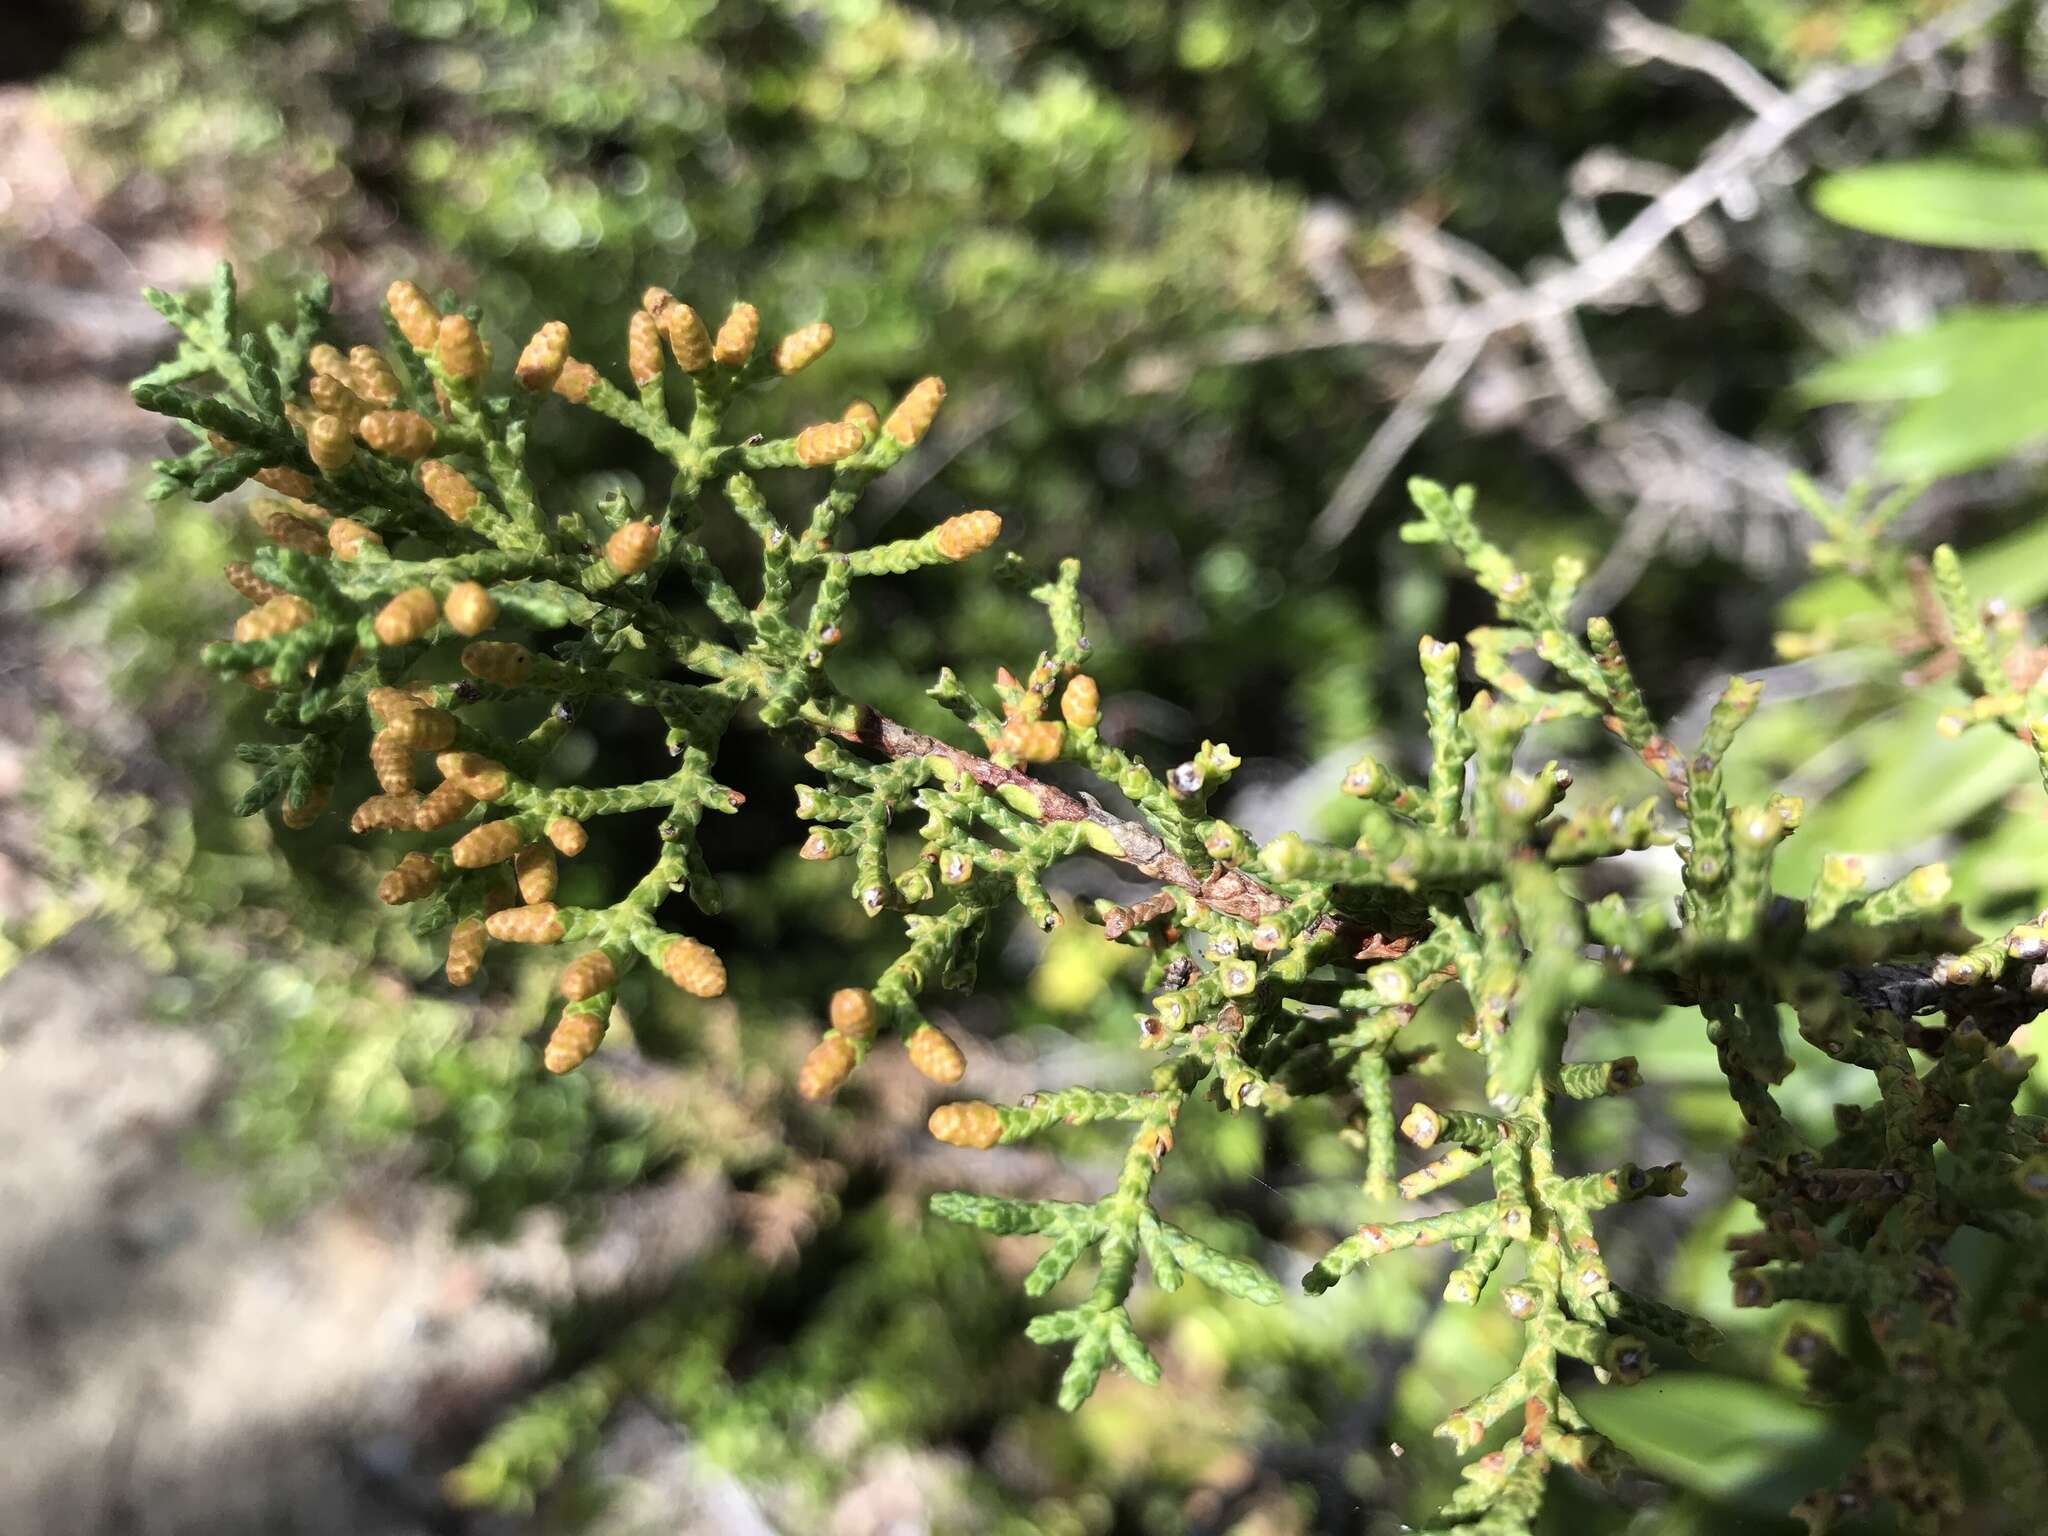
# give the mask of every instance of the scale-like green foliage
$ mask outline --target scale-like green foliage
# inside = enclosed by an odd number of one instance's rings
[[[796,743],[817,779],[794,787],[806,858],[843,861],[860,907],[902,921],[908,943],[878,975],[838,991],[798,1087],[824,1099],[892,1032],[927,1078],[960,1081],[963,1054],[922,1012],[928,994],[971,984],[982,939],[1007,910],[1059,927],[1047,872],[1083,853],[1113,860],[1153,888],[1142,900],[1094,905],[1105,939],[1142,952],[1150,1001],[1136,1043],[1156,1063],[1142,1092],[1059,1089],[1006,1106],[965,1099],[932,1113],[934,1136],[979,1149],[1091,1122],[1132,1127],[1113,1188],[1094,1202],[940,1194],[935,1213],[991,1233],[1047,1240],[1024,1288],[1041,1296],[1091,1254],[1094,1280],[1077,1304],[1036,1317],[1030,1338],[1071,1349],[1059,1401],[1077,1408],[1113,1365],[1148,1383],[1161,1373],[1129,1310],[1141,1262],[1168,1292],[1190,1275],[1245,1302],[1277,1304],[1278,1282],[1160,1213],[1157,1178],[1201,1106],[1276,1116],[1317,1098],[1343,1105],[1359,1135],[1367,1196],[1424,1201],[1414,1218],[1363,1225],[1306,1271],[1316,1294],[1394,1250],[1446,1244],[1459,1254],[1444,1299],[1468,1307],[1492,1296],[1522,1328],[1513,1369],[1437,1427],[1461,1453],[1513,1433],[1470,1465],[1441,1520],[1480,1532],[1528,1530],[1557,1464],[1608,1480],[1624,1460],[1572,1403],[1570,1361],[1624,1384],[1650,1372],[1658,1343],[1709,1353],[1714,1327],[1613,1283],[1595,1226],[1616,1206],[1685,1192],[1680,1166],[1560,1167],[1557,1110],[1638,1086],[1633,1059],[1572,1060],[1576,1022],[1697,1008],[1744,1126],[1732,1169],[1765,1226],[1736,1240],[1738,1307],[1802,1299],[1844,1305],[1867,1324],[1875,1356],[1852,1362],[1807,1331],[1791,1347],[1819,1380],[1847,1382],[1876,1413],[1874,1437],[1846,1481],[1802,1506],[1815,1528],[1879,1495],[1931,1532],[1987,1484],[2020,1511],[2048,1510],[2039,1450],[1999,1381],[2039,1302],[2048,1223],[2044,1125],[2014,1108],[2029,1063],[2008,1042],[2041,1006],[2033,978],[2048,951],[2039,923],[1985,938],[1962,927],[1937,866],[1872,891],[1854,862],[1830,860],[1803,901],[1775,892],[1772,863],[1805,809],[1783,793],[1732,804],[1723,769],[1762,685],[1731,679],[1693,746],[1674,743],[1643,698],[1614,625],[1568,621],[1578,562],[1536,577],[1479,532],[1472,493],[1414,481],[1411,541],[1447,545],[1495,601],[1499,621],[1458,643],[1422,639],[1428,770],[1412,784],[1370,759],[1343,777],[1363,829],[1350,846],[1252,834],[1208,809],[1240,759],[1220,742],[1158,767],[1103,740],[1075,563],[1038,588],[1052,638],[1021,680],[1004,669],[986,697],[947,671],[930,691],[975,745],[913,731],[843,689],[831,660],[858,623],[858,583],[980,554],[1001,528],[993,512],[961,512],[921,536],[861,547],[851,515],[863,491],[919,442],[945,393],[929,378],[883,418],[868,405],[779,437],[739,420],[754,387],[805,365],[831,338],[813,326],[766,346],[753,308],[737,304],[714,335],[687,305],[653,289],[629,326],[628,391],[570,352],[566,327],[544,326],[518,359],[516,390],[496,395],[477,319],[394,283],[386,352],[326,345],[317,293],[289,327],[243,332],[225,277],[204,311],[161,301],[186,341],[136,398],[192,427],[196,447],[161,466],[161,485],[210,499],[254,477],[285,498],[256,508],[272,543],[230,577],[256,604],[208,662],[272,695],[249,810],[274,799],[291,825],[315,816],[344,762],[367,747],[383,790],[356,809],[353,826],[405,840],[378,894],[450,936],[449,979],[467,982],[490,944],[573,945],[545,1066],[565,1074],[599,1050],[621,976],[646,961],[698,996],[723,989],[724,967],[667,912],[676,893],[715,913],[721,891],[696,834],[703,815],[741,810],[713,773],[729,734],[758,728]],[[635,432],[672,470],[661,504],[569,509],[528,471],[527,430],[555,395]],[[2032,735],[2048,696],[2010,621],[1982,622],[1945,551],[1931,573],[1952,651],[1981,698],[1967,716]],[[666,728],[674,772],[633,784],[561,782],[548,764],[568,718],[596,700],[653,712]],[[574,856],[593,817],[661,811],[647,873],[608,906],[555,903],[555,855]],[[470,1475],[505,1482],[586,1442],[625,1378],[614,1360],[566,1387],[526,1433],[508,1430]],[[1525,753],[1534,727],[1596,720],[1648,770],[1649,799],[1573,803],[1571,774]],[[1483,1104],[1396,1106],[1396,1085],[1424,1059],[1406,1029],[1439,993],[1465,1020],[1457,1041],[1484,1066]],[[1819,1141],[1781,1107],[1787,1010],[1806,1042],[1875,1078],[1875,1102],[1845,1106]],[[1675,846],[1683,879],[1677,908],[1588,895],[1587,867]],[[2020,1254],[2021,1276],[1981,1302],[1967,1298],[1950,1249],[1966,1227]],[[769,470],[823,479],[807,521],[786,524],[756,483]],[[731,516],[759,542],[745,572],[715,564],[698,532]],[[1839,547],[1864,559],[1875,537],[1858,512],[1830,510]],[[1397,1131],[1434,1158],[1396,1183]],[[429,752],[441,783],[423,794],[414,775]],[[1436,1197],[1468,1179],[1484,1183],[1462,1204]],[[911,858],[888,834],[917,827]]]

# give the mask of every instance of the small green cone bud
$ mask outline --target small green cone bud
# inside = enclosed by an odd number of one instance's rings
[[[1083,673],[1076,673],[1066,683],[1061,696],[1061,715],[1068,725],[1081,729],[1091,729],[1100,721],[1100,696],[1098,686],[1094,679]]]
[[[1251,850],[1249,842],[1237,828],[1221,821],[1209,823],[1203,835],[1203,846],[1212,858],[1233,863],[1240,863],[1250,856]]]
[[[1257,989],[1259,974],[1256,966],[1248,960],[1237,959],[1226,961],[1218,965],[1214,973],[1218,983],[1226,996],[1235,998],[1248,996]]]
[[[1786,829],[1782,815],[1774,808],[1746,807],[1730,812],[1731,830],[1740,844],[1755,849],[1769,848],[1784,836]]]
[[[1377,760],[1370,756],[1361,759],[1348,770],[1341,784],[1342,793],[1353,797],[1372,799],[1380,794],[1386,782],[1385,772]]]
[[[1442,1131],[1442,1121],[1434,1109],[1424,1103],[1416,1102],[1401,1122],[1401,1132],[1414,1145],[1424,1151],[1434,1147]]]

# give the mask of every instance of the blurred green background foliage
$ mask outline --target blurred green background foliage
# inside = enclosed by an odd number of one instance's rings
[[[236,257],[253,306],[326,272],[357,322],[396,274],[481,299],[500,354],[541,317],[569,321],[583,355],[614,358],[640,288],[658,281],[711,315],[744,296],[776,327],[830,318],[840,343],[785,396],[819,417],[941,372],[949,415],[902,482],[869,499],[870,536],[906,536],[963,507],[997,507],[1014,533],[1015,579],[930,573],[888,598],[864,693],[917,725],[936,721],[920,690],[942,660],[977,680],[1036,651],[1039,617],[1021,591],[1060,554],[1079,553],[1113,737],[1167,754],[1226,738],[1251,761],[1231,814],[1344,832],[1327,764],[1368,744],[1400,763],[1419,730],[1409,647],[1479,611],[1432,553],[1401,550],[1381,505],[1335,550],[1313,550],[1306,530],[1417,371],[1400,349],[1314,343],[1218,362],[1248,326],[1308,337],[1333,326],[1331,260],[1368,305],[1416,307],[1414,260],[1387,232],[1403,216],[1455,234],[1518,273],[1566,259],[1558,217],[1576,168],[1605,147],[1683,171],[1743,114],[1714,82],[1616,58],[1592,9],[1567,4],[882,0],[158,0],[88,6],[89,35],[36,90],[107,218],[178,219],[185,238]],[[1411,1254],[1316,1302],[1260,1311],[1195,1289],[1148,1298],[1169,1388],[1107,1390],[1072,1420],[1051,1409],[1051,1372],[1021,1338],[1015,1254],[923,1218],[923,1195],[960,1175],[923,1137],[917,1088],[884,1079],[829,1113],[797,1106],[788,1082],[826,993],[886,947],[773,813],[721,827],[731,998],[705,1004],[646,989],[599,1073],[545,1078],[531,1034],[547,978],[495,961],[480,1008],[418,978],[433,964],[399,924],[365,915],[372,865],[333,829],[283,839],[226,813],[247,779],[224,746],[246,733],[195,662],[236,608],[216,573],[245,540],[230,514],[119,504],[83,572],[43,574],[27,590],[37,623],[100,665],[145,744],[60,720],[38,748],[30,805],[47,901],[6,932],[16,956],[98,923],[153,968],[162,1015],[224,1041],[237,1069],[215,1136],[273,1216],[399,1175],[456,1190],[466,1231],[501,1238],[545,1212],[597,1234],[636,1193],[717,1201],[718,1240],[640,1286],[553,1310],[554,1364],[512,1393],[445,1483],[451,1506],[594,1518],[607,1494],[592,1457],[624,1402],[649,1403],[747,1481],[782,1529],[813,1530],[886,1452],[931,1457],[933,1528],[1024,1532],[1386,1530],[1436,1503],[1455,1474],[1427,1428],[1510,1361],[1506,1318],[1435,1306],[1436,1267]],[[1974,545],[1973,587],[2025,607],[2048,595],[2040,506],[2044,44],[2016,7],[1948,78],[1862,96],[1827,121],[1818,184],[1796,163],[1716,220],[1718,253],[1687,249],[1691,301],[1584,312],[1585,349],[1625,403],[1682,406],[1732,463],[1749,446],[1782,472],[1930,482],[1894,537]],[[1857,850],[1888,870],[1947,856],[1969,921],[1990,929],[2048,906],[2048,826],[2023,746],[1934,730],[1954,681],[1900,679],[1912,627],[1856,580],[1869,550],[1804,557],[1812,522],[1758,510],[1753,489],[1671,513],[1601,473],[1671,446],[1606,423],[1558,423],[1538,397],[1489,410],[1484,377],[1422,432],[1410,462],[1481,487],[1494,530],[1527,565],[1648,545],[1612,610],[1659,708],[1680,708],[1733,667],[1774,681],[1731,773],[1733,800],[1785,786],[1816,797],[1797,848]],[[1551,1529],[1774,1532],[1790,1499],[1848,1460],[1856,1407],[1802,1404],[1777,1349],[1790,1313],[1729,1307],[1722,1239],[1746,1222],[1717,1168],[1735,1127],[1703,1029],[1601,1027],[1585,1049],[1641,1057],[1644,1092],[1576,1114],[1572,1159],[1684,1157],[1693,1197],[1615,1232],[1610,1262],[1730,1333],[1712,1364],[1583,1398],[1595,1423],[1666,1483],[1610,1502],[1561,1484]],[[1128,1084],[1135,981],[1089,935],[993,945],[958,1020],[993,1082]],[[1208,1125],[1174,1166],[1168,1197],[1190,1227],[1259,1252],[1287,1280],[1358,1213],[1355,1162],[1320,1109],[1288,1122]],[[1784,84],[1884,54],[1938,8],[1915,0],[1689,0],[1658,15],[1727,45]],[[621,435],[583,427],[547,438],[552,472],[587,496],[652,477]],[[568,752],[652,764],[661,741],[594,713]],[[1070,1167],[1019,1158],[1019,1190],[1099,1178],[1081,1139]],[[1796,1105],[1824,1120],[1838,1078],[1808,1052]],[[767,748],[721,773],[744,789],[790,776]],[[637,851],[595,843],[587,879]]]

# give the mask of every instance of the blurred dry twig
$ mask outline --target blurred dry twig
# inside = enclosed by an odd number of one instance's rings
[[[1342,209],[1323,209],[1304,222],[1303,264],[1324,295],[1329,311],[1310,325],[1242,327],[1190,353],[1146,357],[1134,365],[1129,382],[1136,391],[1172,390],[1200,365],[1239,364],[1308,351],[1361,346],[1424,354],[1427,359],[1351,464],[1311,528],[1308,547],[1323,552],[1342,543],[1436,413],[1478,372],[1472,405],[1485,417],[1518,416],[1536,402],[1561,401],[1569,429],[1628,421],[1578,333],[1577,312],[1588,306],[1619,308],[1655,303],[1682,312],[1698,303],[1697,282],[1668,249],[1679,238],[1695,262],[1711,266],[1722,254],[1721,236],[1703,217],[1718,207],[1731,219],[1747,219],[1761,206],[1758,190],[1792,139],[1830,111],[1907,70],[1920,67],[2012,6],[2013,0],[1970,0],[1913,30],[1881,61],[1819,69],[1792,89],[1781,89],[1723,45],[1651,21],[1629,5],[1614,6],[1607,17],[1607,45],[1626,63],[1658,62],[1703,75],[1725,87],[1752,115],[1716,140],[1692,169],[1682,174],[1605,149],[1588,154],[1574,170],[1559,222],[1570,261],[1543,264],[1525,281],[1485,252],[1408,213],[1387,234],[1404,256],[1416,303],[1396,310],[1374,303],[1345,264],[1342,253],[1353,223]],[[1648,201],[1616,232],[1601,224],[1595,203],[1606,196],[1642,197]],[[1526,367],[1496,356],[1495,341],[1520,339],[1535,356]],[[1757,480],[1746,463],[1745,490]]]

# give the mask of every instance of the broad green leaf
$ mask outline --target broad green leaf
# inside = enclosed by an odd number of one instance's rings
[[[1848,741],[1871,767],[1817,805],[1779,861],[1778,887],[1798,891],[1812,878],[1823,850],[1876,853],[1910,849],[1939,834],[1951,832],[2039,772],[2032,752],[2015,738],[1992,726],[1969,730],[1959,737],[1943,737],[1935,728],[1935,718],[1952,696],[1917,695],[1904,709],[1858,726]]]
[[[1962,554],[1964,582],[1979,600],[1999,597],[2018,607],[2030,607],[2048,599],[2048,521],[2034,521],[2024,528]]]
[[[2048,521],[2037,521],[2022,529],[1963,555],[1965,582],[1980,600],[1998,596],[2016,607],[2028,608],[2048,598]],[[1861,582],[1846,573],[1829,572],[1795,591],[1780,608],[1779,621],[1787,628],[1802,629],[1884,611],[1882,602]]]
[[[1634,1386],[1576,1389],[1570,1396],[1596,1430],[1650,1471],[1683,1489],[1710,1496],[1758,1514],[1781,1514],[1802,1494],[1835,1479],[1853,1462],[1859,1441],[1851,1426],[1764,1384],[1703,1372],[1666,1372]]]
[[[1884,339],[1814,370],[1798,386],[1801,396],[1814,403],[1902,403],[1880,443],[1879,467],[1887,476],[1907,480],[1957,473],[1997,461],[2048,432],[2048,391],[2038,386],[2038,360],[2048,348],[2048,307],[2002,309],[1969,308],[1952,311],[1925,329]]]
[[[2048,309],[1963,307],[1951,310],[1926,328],[1889,336],[1820,367],[1799,382],[1801,396],[1818,403],[1876,403],[1937,397],[1958,387],[1989,364],[1998,365],[2017,361],[2048,337]]]
[[[2001,821],[1997,836],[1976,841],[1958,851],[1950,860],[1964,904],[1964,922],[1986,932],[2020,912],[2037,912],[2048,899],[2048,816],[2022,813]]]
[[[2048,435],[2048,392],[2017,369],[2008,374],[1995,366],[1962,386],[1935,398],[1908,405],[1892,420],[1880,439],[1877,466],[1884,475],[1900,479],[1928,479],[1990,466]]]
[[[1641,1516],[1629,1529],[1637,1536],[1726,1536],[1729,1513],[1713,1501],[1696,1495],[1672,1498]],[[1778,1536],[1778,1532],[1795,1533],[1802,1528],[1788,1517],[1776,1523],[1757,1523],[1745,1517],[1744,1536]]]
[[[1786,629],[1803,630],[1887,613],[1888,609],[1882,599],[1857,577],[1841,571],[1828,571],[1814,578],[1791,593],[1778,608],[1778,623]]]
[[[1860,168],[1824,178],[1814,192],[1815,209],[1836,222],[1879,235],[1924,244],[1986,250],[2031,250],[2048,248],[2048,170],[2013,169],[1956,161],[1923,160]]]

